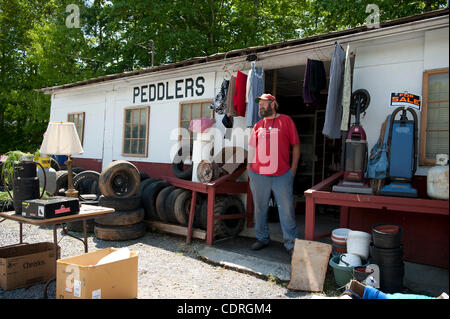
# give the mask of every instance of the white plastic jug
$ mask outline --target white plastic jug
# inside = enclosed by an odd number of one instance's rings
[[[367,260],[369,256],[369,248],[371,239],[371,235],[368,233],[360,231],[350,231],[347,238],[347,252],[353,254],[360,256],[363,259]]]
[[[427,176],[427,192],[428,196],[435,199],[448,200],[449,198],[449,176],[448,155],[446,154],[436,154],[436,166],[429,169]]]

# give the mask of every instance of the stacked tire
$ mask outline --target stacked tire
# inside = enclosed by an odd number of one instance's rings
[[[144,221],[145,212],[141,204],[140,183],[141,185],[141,175],[136,167],[130,162],[121,160],[112,162],[106,166],[100,175],[98,184],[101,194],[99,198],[99,206],[114,208],[115,212],[95,219],[94,235],[97,239],[108,241],[123,241],[136,239],[145,235],[147,229],[147,225]]]
[[[146,219],[172,224],[178,224],[184,226],[188,225],[189,216],[192,198],[192,191],[173,186],[163,180],[152,184],[143,192],[143,199],[146,215]],[[218,216],[240,214],[245,214],[245,209],[241,200],[236,197],[229,195],[216,195],[214,215]],[[214,220],[214,237],[233,237],[238,235],[242,230],[244,226],[244,219],[227,219],[223,220]],[[198,228],[203,230],[207,230],[207,197],[203,194],[197,192],[196,209],[193,224],[194,228]]]

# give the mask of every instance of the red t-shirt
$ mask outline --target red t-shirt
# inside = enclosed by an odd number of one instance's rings
[[[255,151],[255,158],[252,162],[251,167],[251,171],[264,175],[281,175],[286,173],[290,167],[290,146],[301,143],[295,124],[291,118],[287,115],[279,114],[279,116],[273,119],[262,119],[256,123],[252,130],[249,142],[249,146],[256,148]]]

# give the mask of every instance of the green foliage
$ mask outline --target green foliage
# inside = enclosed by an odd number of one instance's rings
[[[35,91],[40,88],[74,82],[98,76],[148,67],[152,65],[150,41],[154,41],[154,66],[236,49],[261,45],[363,25],[369,13],[364,12],[368,3],[379,5],[381,22],[445,7],[446,0],[410,1],[406,0],[238,0],[83,0],[0,0],[0,155],[14,149],[30,151],[39,147],[49,119],[51,97]],[[80,28],[68,28],[65,21],[69,15],[65,8],[70,4],[78,5],[80,12]]]

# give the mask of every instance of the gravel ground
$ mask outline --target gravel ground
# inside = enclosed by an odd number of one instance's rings
[[[209,264],[199,259],[197,252],[204,247],[204,241],[194,239],[192,244],[186,244],[184,237],[157,232],[147,232],[145,236],[135,240],[122,242],[103,241],[88,233],[89,252],[108,247],[127,247],[131,250],[139,251],[138,268],[138,299],[227,299],[231,298],[240,299],[309,299],[314,295],[303,292],[295,292],[287,289],[285,284],[263,279],[233,270]],[[51,227],[38,227],[34,225],[23,224],[23,240],[28,243],[43,242],[53,242],[53,233]],[[43,298],[44,283],[27,288],[5,291],[0,288],[0,299],[36,299]],[[11,245],[19,242],[19,223],[12,221],[6,220],[0,223],[0,246]],[[59,226],[58,231],[58,238],[61,249],[61,258],[79,255],[84,252],[82,242],[67,236],[63,236]],[[56,283],[52,282],[48,288],[48,299],[56,298]],[[75,234],[82,237],[82,233]]]

